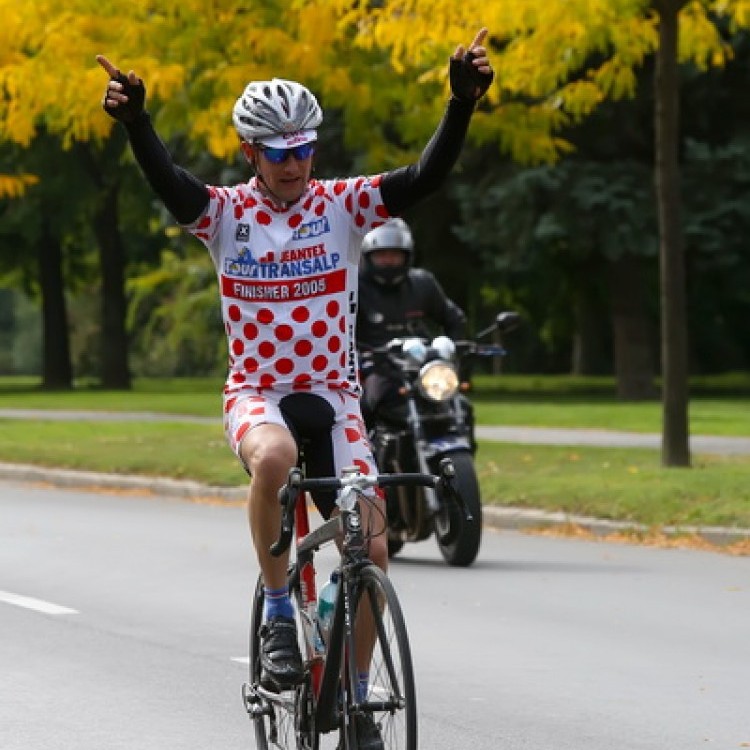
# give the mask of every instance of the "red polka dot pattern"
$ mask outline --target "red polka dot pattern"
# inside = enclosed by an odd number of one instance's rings
[[[356,443],[360,440],[361,436],[358,430],[351,428],[345,428],[345,433],[348,441],[352,443]]]
[[[286,324],[283,324],[278,326],[275,330],[275,334],[278,340],[286,342],[291,340],[294,334],[292,327]]]
[[[295,322],[300,323],[306,322],[309,318],[309,310],[304,307],[298,307],[293,310],[292,314],[292,318]]]
[[[305,357],[309,355],[312,351],[313,347],[312,343],[308,340],[299,340],[294,346],[294,352],[300,357]]]
[[[362,177],[332,180],[311,180],[301,199],[287,208],[278,206],[260,191],[257,180],[233,187],[209,187],[210,202],[205,212],[190,230],[210,249],[219,277],[230,370],[225,391],[228,398],[241,391],[287,388],[306,391],[321,386],[332,392],[354,392],[359,388],[349,355],[354,322],[350,304],[355,291],[358,258],[349,254],[352,228],[360,235],[389,218],[380,194],[381,176]]]

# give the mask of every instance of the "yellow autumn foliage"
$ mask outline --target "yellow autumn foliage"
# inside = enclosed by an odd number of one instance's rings
[[[378,168],[399,157],[397,150],[382,138],[383,126],[397,129],[406,145],[417,149],[430,134],[448,98],[447,61],[458,44],[468,44],[481,26],[488,26],[496,80],[472,125],[471,138],[493,143],[519,161],[538,162],[556,159],[567,147],[555,133],[590,114],[603,100],[633,95],[638,67],[656,49],[658,16],[649,0],[493,0],[384,0],[376,4],[337,0],[131,0],[126,8],[109,0],[0,0],[0,140],[30,147],[40,126],[57,135],[66,149],[74,142],[105,139],[115,124],[100,111],[106,76],[93,58],[102,52],[126,72],[132,68],[146,81],[148,106],[164,136],[186,132],[190,141],[224,159],[236,155],[237,142],[231,126],[231,105],[249,80],[276,76],[304,80],[319,96],[324,107],[339,107],[345,112],[348,142],[365,145]],[[750,0],[691,0],[681,13],[680,57],[702,66],[721,65],[729,53],[714,24],[715,16],[727,16],[737,28],[750,26]]]
[[[0,198],[19,198],[25,193],[26,188],[37,183],[38,179],[36,176],[27,174],[15,175],[6,175],[0,174]]]

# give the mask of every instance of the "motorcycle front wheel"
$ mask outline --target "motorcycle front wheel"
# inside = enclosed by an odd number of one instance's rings
[[[482,511],[480,491],[473,458],[469,451],[450,453],[455,469],[455,486],[472,518],[471,522],[466,520],[464,513],[453,500],[447,500],[445,508],[440,512],[435,520],[435,528],[438,545],[445,561],[452,566],[467,567],[475,561],[480,548],[482,531]]]

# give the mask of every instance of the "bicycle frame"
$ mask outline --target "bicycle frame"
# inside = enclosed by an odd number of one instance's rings
[[[308,509],[306,501],[297,503],[295,509],[295,544],[298,550],[298,556],[295,565],[295,571],[299,580],[300,597],[302,608],[302,621],[308,655],[311,659],[310,670],[313,689],[317,697],[320,691],[320,685],[322,673],[322,658],[314,654],[314,641],[315,635],[312,630],[317,627],[317,619],[316,615],[317,599],[316,571],[313,562],[313,551],[300,553],[299,549],[302,542],[310,533],[310,526]]]
[[[357,468],[342,471],[342,477],[304,478],[300,467],[293,468],[279,494],[282,510],[280,535],[269,551],[275,556],[283,555],[294,543],[295,555],[288,572],[289,590],[297,596],[303,654],[307,676],[290,694],[288,690],[276,692],[255,680],[243,686],[243,696],[248,714],[257,721],[269,721],[267,728],[258,730],[266,748],[265,732],[275,747],[279,737],[288,737],[287,728],[280,733],[274,706],[294,717],[297,747],[308,747],[307,740],[299,744],[301,736],[313,737],[339,729],[347,737],[360,726],[354,720],[361,715],[372,716],[375,711],[392,716],[408,705],[403,731],[416,738],[413,675],[404,622],[395,592],[381,570],[372,564],[366,553],[366,539],[360,516],[360,505],[368,489],[393,485],[412,484],[439,488],[463,505],[453,486],[456,470],[447,458],[441,466],[441,475],[415,474],[362,475]],[[325,656],[316,651],[317,597],[315,555],[320,548],[331,541],[338,541],[340,550],[338,587]],[[391,690],[359,696],[359,674],[356,655],[359,647],[356,635],[355,610],[357,623],[361,612],[369,621],[371,613],[378,640],[384,647],[380,670]],[[306,493],[317,489],[337,491],[338,513],[311,530]],[[384,627],[379,615],[381,599],[373,597],[373,591],[383,592],[389,617],[397,623],[395,631]],[[394,646],[399,656],[392,659],[390,637],[398,632]],[[251,629],[251,642],[257,644],[258,628]],[[368,610],[358,610],[359,601],[369,601]],[[251,677],[256,663],[251,657]],[[285,738],[283,747],[293,747]],[[261,610],[253,608],[254,619]]]
[[[348,529],[352,518],[357,518],[352,524],[358,527],[359,511],[345,509],[311,532],[307,503],[297,500],[294,511],[296,560],[293,567],[292,586],[298,583],[302,608],[302,623],[316,708],[315,725],[323,732],[333,729],[338,723],[336,709],[338,697],[335,688],[341,675],[342,649],[327,649],[324,657],[316,653],[314,628],[318,627],[316,612],[317,603],[316,572],[314,565],[315,552],[324,544],[342,536],[344,529]],[[364,554],[363,544],[352,548],[350,542],[342,549],[341,583],[337,593],[332,624],[328,640],[330,644],[341,644],[344,633],[351,629],[351,613],[347,612],[345,605],[349,603],[350,571],[352,567],[370,562]],[[361,529],[354,532],[361,537]]]

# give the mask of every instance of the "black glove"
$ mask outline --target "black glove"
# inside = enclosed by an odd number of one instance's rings
[[[122,93],[128,97],[127,103],[120,103],[115,107],[108,107],[106,103],[107,94],[105,94],[103,105],[104,110],[112,117],[124,123],[130,123],[136,120],[144,110],[145,94],[145,87],[141,78],[135,85],[131,84],[126,76],[121,73],[111,80],[115,80],[123,86]]]
[[[470,50],[460,59],[450,59],[449,77],[452,93],[459,100],[474,102],[481,98],[490,86],[494,77],[494,70],[487,73],[482,72],[471,63],[476,56]]]

